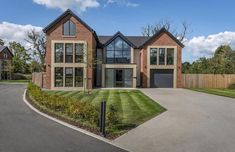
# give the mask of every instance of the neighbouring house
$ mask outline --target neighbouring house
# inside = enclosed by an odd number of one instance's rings
[[[109,88],[119,88],[154,87],[167,87],[172,88],[181,87],[181,50],[185,46],[164,28],[151,37],[139,36],[126,36],[119,32],[111,36],[105,36],[97,35],[95,31],[70,10],[68,10],[43,29],[47,37],[45,67],[43,87],[49,89],[77,89],[98,87]]]
[[[12,61],[13,55],[11,51],[10,51],[8,47],[4,46],[0,46],[0,80],[10,80],[11,78]]]

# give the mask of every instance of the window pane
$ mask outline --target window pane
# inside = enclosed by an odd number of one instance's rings
[[[131,69],[126,69],[124,70],[125,72],[124,83],[124,87],[133,87],[133,70]]]
[[[63,87],[63,67],[56,67],[55,70],[55,75],[54,73],[55,77],[55,83],[54,81],[55,87]]]
[[[65,87],[73,87],[73,68],[69,67],[66,67],[65,70]]]
[[[114,50],[114,41],[112,42],[108,45],[106,49],[109,50]]]
[[[83,61],[84,48],[84,44],[82,43],[76,43],[75,46],[75,62],[78,63],[83,63],[84,59]]]
[[[159,65],[165,65],[165,48],[160,48],[159,51]]]
[[[83,68],[75,68],[75,87],[83,87]]]
[[[132,49],[131,48],[124,40],[123,42],[123,49],[128,51]]]
[[[123,58],[122,63],[130,63],[131,57],[131,51],[129,50],[130,51],[125,50],[127,51],[123,51]]]
[[[63,54],[64,50],[63,52],[64,46],[64,44],[62,43],[55,43],[55,48],[54,46],[55,50],[55,63],[59,63],[63,62]]]
[[[115,63],[115,62],[114,59],[115,61],[114,55],[114,51],[111,51],[107,50],[106,53],[106,62],[109,63]]]
[[[131,55],[131,47],[124,41],[119,37],[117,38],[111,43],[106,47],[106,62],[109,63],[130,63]]]
[[[115,39],[115,50],[122,50],[122,44],[123,40],[122,39],[118,37],[118,38]]]
[[[151,48],[150,51],[150,64],[152,65],[156,65],[157,63],[157,49],[155,48]]]
[[[106,73],[105,71],[106,75],[105,79],[106,87],[111,87],[109,88],[114,87],[114,69],[106,69]]]
[[[65,44],[65,56],[66,54],[65,58],[65,62],[68,63],[73,63],[73,44],[72,43],[69,43]]]
[[[174,48],[168,48],[167,51],[167,65],[173,65],[174,63]]]
[[[64,22],[63,29],[63,35],[68,36],[69,36],[69,28],[70,24],[68,20],[65,24]]]
[[[75,36],[76,34],[76,26],[71,20],[70,23],[70,29],[69,33],[70,31],[70,36]]]

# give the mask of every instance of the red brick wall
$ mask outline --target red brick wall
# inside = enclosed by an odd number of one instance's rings
[[[52,40],[75,40],[86,41],[87,43],[88,58],[88,61],[92,61],[93,51],[95,47],[95,43],[93,41],[93,34],[82,24],[72,16],[69,15],[66,17],[58,23],[46,33],[47,37],[46,52],[46,58],[45,62],[46,64],[46,72],[45,85],[44,87],[48,89],[52,88],[51,87],[51,64],[53,64],[51,61],[51,44]],[[68,19],[72,20],[76,25],[76,32],[77,32],[75,37],[67,37],[63,36],[62,31],[63,33],[63,25]],[[94,79],[93,78],[93,71],[91,66],[91,70],[88,70],[87,74],[88,78]],[[92,87],[92,83],[89,82],[87,86]],[[89,81],[89,80],[90,79],[86,80]]]
[[[147,47],[151,45],[166,46],[177,46],[177,88],[182,87],[182,71],[181,73],[182,67],[181,62],[182,48],[169,36],[165,33],[163,33],[151,41],[147,44],[145,46],[141,51],[141,67],[142,83],[142,87],[147,87]]]

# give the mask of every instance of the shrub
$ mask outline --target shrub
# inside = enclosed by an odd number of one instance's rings
[[[49,94],[41,90],[41,88],[37,86],[32,83],[29,83],[28,88],[28,92],[33,99],[40,105],[45,107],[56,112],[60,112],[72,118],[77,119],[83,122],[88,122],[93,125],[97,125],[98,119],[98,112],[94,106],[89,103],[85,102],[78,101],[77,99],[70,98],[66,97],[62,97],[54,94]]]
[[[230,84],[228,88],[231,89],[235,89],[235,84]]]
[[[110,105],[109,108],[107,115],[107,123],[110,128],[112,128],[116,126],[116,125],[120,123],[119,116],[118,115],[118,111],[116,107],[112,105]]]

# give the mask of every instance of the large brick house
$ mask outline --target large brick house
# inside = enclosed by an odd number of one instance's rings
[[[12,59],[13,55],[11,51],[10,51],[8,47],[4,46],[0,46],[0,80],[7,80],[11,79],[11,75]]]
[[[181,87],[181,50],[185,46],[164,28],[151,37],[137,36],[126,36],[119,32],[111,36],[103,36],[97,35],[95,31],[70,10],[68,10],[43,29],[47,36],[45,73],[43,86],[48,89],[80,89],[84,87],[88,88],[97,87],[102,87],[111,88],[115,87],[120,88],[124,87],[128,88],[145,87]]]

